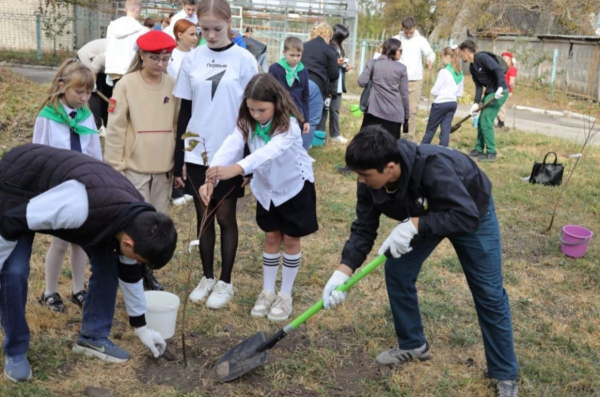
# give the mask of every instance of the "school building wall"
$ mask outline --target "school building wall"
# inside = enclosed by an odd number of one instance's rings
[[[600,37],[596,40],[586,40],[577,36],[570,38],[562,37],[558,38],[530,37],[524,38],[507,36],[494,38],[476,37],[477,49],[493,52],[497,54],[507,51],[513,53],[517,61],[518,80],[536,81],[545,84],[550,84],[553,64],[554,49],[558,49],[558,59],[556,72],[555,89],[595,100],[600,100]]]

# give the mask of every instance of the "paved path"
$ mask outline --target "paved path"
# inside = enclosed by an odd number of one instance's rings
[[[57,69],[40,68],[20,67],[15,66],[10,68],[13,72],[22,74],[27,78],[33,81],[40,83],[50,83],[53,79]]]
[[[532,112],[523,110],[509,109],[507,113],[506,125],[512,128],[514,123],[515,128],[524,131],[559,137],[576,142],[583,143],[584,135],[584,121],[577,119],[566,117],[553,116],[545,114],[532,113]],[[456,115],[455,121],[468,115],[470,109],[470,105],[459,105]],[[344,95],[344,98],[358,103],[359,99],[359,95]],[[591,143],[593,146],[600,146],[600,132]],[[420,107],[421,111],[427,112],[427,101],[421,100]],[[600,121],[599,121],[596,128],[600,128]]]

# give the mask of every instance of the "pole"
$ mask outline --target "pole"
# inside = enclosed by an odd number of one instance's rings
[[[362,40],[360,55],[360,71],[359,75],[364,70],[366,53],[366,40]]]
[[[551,103],[553,99],[554,85],[555,85],[556,73],[558,59],[558,55],[559,53],[558,49],[554,49],[553,64],[551,77],[550,86],[549,100]]]
[[[37,59],[40,60],[42,59],[41,37],[41,15],[36,15],[36,30],[37,50]]]

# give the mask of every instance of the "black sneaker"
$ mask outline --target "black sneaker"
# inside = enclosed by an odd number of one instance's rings
[[[477,157],[477,161],[484,162],[496,162],[497,160],[497,154],[495,153],[490,153],[484,154],[482,153],[481,155]]]
[[[468,155],[472,157],[476,157],[476,158],[480,156],[481,155],[483,155],[483,152],[481,152],[475,149],[473,149]]]
[[[65,307],[62,299],[58,293],[54,293],[46,297],[44,292],[39,299],[39,303],[46,306],[54,311],[62,313],[66,312],[65,311]]]
[[[498,123],[497,127],[500,129],[506,128],[505,127],[505,123],[502,121],[498,121]]]
[[[87,292],[85,289],[71,295],[70,301],[78,306],[83,309],[84,301],[85,303],[85,297]]]
[[[153,271],[147,265],[143,265],[142,268],[143,279],[143,283],[144,289],[149,290],[160,291],[164,291],[164,287],[157,281],[153,274]]]

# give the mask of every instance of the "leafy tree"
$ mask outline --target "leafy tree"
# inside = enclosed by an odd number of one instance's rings
[[[56,55],[56,48],[57,38],[70,34],[69,28],[73,20],[72,13],[67,2],[55,0],[40,0],[38,12],[41,17],[42,27],[45,36],[53,41],[53,55]]]

